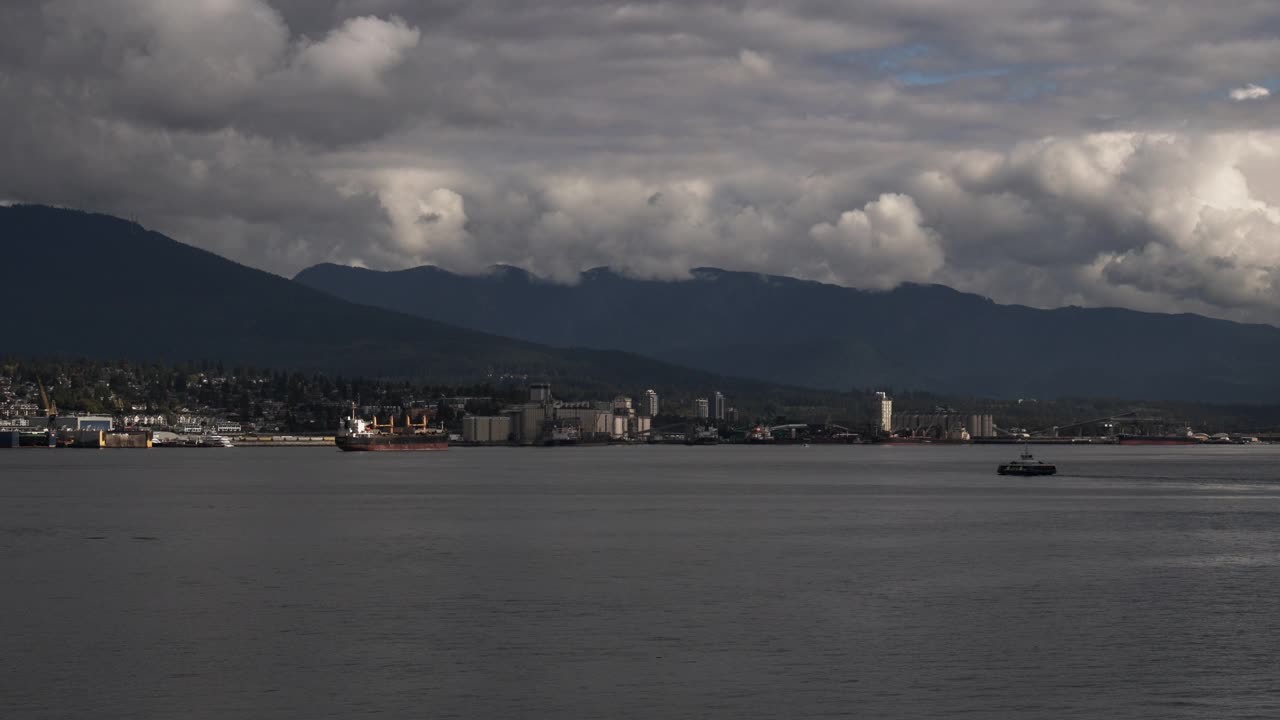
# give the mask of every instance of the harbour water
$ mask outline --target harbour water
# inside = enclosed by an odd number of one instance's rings
[[[38,449],[0,452],[0,718],[345,718],[381,712],[387,717],[476,718],[932,718],[1275,718],[1280,709],[1280,446],[1159,448],[1073,447],[1036,448],[1061,474],[1048,478],[997,477],[995,467],[1019,451],[1009,447],[661,447],[454,449],[444,453],[345,454],[329,448],[63,452]]]

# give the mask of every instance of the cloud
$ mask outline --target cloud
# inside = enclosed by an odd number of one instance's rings
[[[1277,307],[1276,267],[1280,267],[1280,184],[1269,166],[1280,156],[1280,134],[1274,132],[1193,134],[1128,132],[1045,139],[1021,144],[1003,154],[958,154],[946,167],[920,175],[912,185],[926,216],[947,236],[949,272],[959,285],[994,269],[1010,279],[1000,283],[1006,292],[1046,292],[1045,282],[1060,284],[1061,301],[1071,293],[1090,293],[1095,297],[1126,297],[1126,304],[1161,310],[1235,308],[1266,316]]]
[[[739,60],[744,67],[756,74],[762,76],[768,76],[773,75],[774,71],[772,61],[767,57],[761,54],[747,49],[742,49],[739,54]]]
[[[194,0],[178,3],[161,0],[122,0],[112,3],[83,0],[53,0],[42,9],[46,32],[43,54],[60,73],[65,92],[88,109],[159,128],[210,131],[228,128],[320,142],[351,141],[381,134],[391,125],[384,120],[370,122],[369,114],[388,111],[387,105],[371,101],[388,93],[385,78],[419,42],[421,32],[398,17],[359,16],[346,19],[317,41],[293,35],[280,12],[262,0]],[[345,111],[334,107],[345,101]]]
[[[364,16],[346,20],[341,26],[330,32],[324,40],[303,46],[295,61],[298,68],[323,86],[351,90],[360,94],[375,95],[387,92],[382,80],[382,74],[402,61],[408,51],[417,45],[421,35],[418,29],[407,26],[404,20],[394,16],[387,21],[373,16]]]
[[[122,0],[113,4],[86,0],[53,0],[44,7],[47,29],[45,53],[55,67],[62,69],[68,82],[83,81],[85,90],[123,114],[164,126],[209,126],[235,114],[258,90],[264,76],[277,68],[286,55],[288,31],[277,12],[260,0],[194,0],[185,4],[159,0]]]
[[[810,234],[816,242],[826,265],[830,268],[828,280],[869,289],[890,289],[905,281],[929,280],[944,264],[945,254],[938,236],[934,231],[924,226],[920,211],[911,197],[898,194],[885,194],[862,209],[843,212],[836,223],[820,223],[810,228]]]
[[[1280,61],[1280,16],[1268,2],[1240,2],[1227,13],[1196,0],[1172,0],[1154,14],[1145,2],[977,0],[963,5],[919,0],[717,2],[419,2],[415,0],[10,0],[0,10],[0,197],[114,212],[239,260],[287,275],[321,260],[393,269],[428,262],[471,273],[502,262],[567,281],[591,266],[611,265],[644,277],[677,278],[698,264],[777,273],[867,287],[922,280],[1033,305],[1110,304],[1280,322],[1280,295],[1273,284],[1280,189],[1277,134],[1269,117],[1237,102],[1204,102],[1248,77],[1268,78]],[[1232,90],[1236,100],[1268,97],[1262,84]]]
[[[411,171],[390,171],[375,178],[379,185],[378,196],[390,219],[392,247],[386,250],[392,257],[407,258],[414,264],[430,261],[468,271],[476,271],[484,268],[470,252],[465,200],[459,193],[441,184],[441,179],[431,174]]]
[[[1245,86],[1232,89],[1229,93],[1230,99],[1238,102],[1242,101],[1263,99],[1270,96],[1271,92],[1268,88],[1254,84],[1249,84]]]

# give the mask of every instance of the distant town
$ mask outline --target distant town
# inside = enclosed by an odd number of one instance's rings
[[[901,406],[889,391],[858,392],[844,418],[806,416],[740,412],[731,397],[711,387],[702,395],[683,392],[671,399],[655,388],[601,398],[557,397],[552,383],[505,377],[500,383],[449,387],[224,367],[220,363],[175,367],[123,363],[10,361],[0,365],[0,446],[40,445],[97,447],[329,445],[347,417],[360,417],[382,433],[429,426],[447,434],[452,444],[538,446],[619,443],[749,444],[770,443],[986,443],[1019,442],[1155,444],[1243,443],[1280,439],[1275,428],[1263,422],[1250,426],[1196,428],[1164,407],[1098,411],[1097,416],[1032,425],[1024,420],[1044,418],[1038,401],[1025,399],[1005,404],[1001,415],[986,407],[960,408],[910,395]],[[1077,414],[1093,409],[1068,406]]]

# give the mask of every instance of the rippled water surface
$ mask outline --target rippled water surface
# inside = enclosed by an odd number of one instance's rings
[[[344,454],[328,449],[240,449],[117,451],[0,450],[0,717],[185,718],[459,717],[468,718],[784,718],[815,717],[1280,718],[1280,446],[1197,448],[1033,447],[1062,470],[1056,478],[1001,478],[993,469],[1019,451],[1008,447],[812,447],[453,449],[446,453]]]

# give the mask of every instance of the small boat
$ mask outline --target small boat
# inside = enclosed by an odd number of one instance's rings
[[[999,465],[996,472],[1000,475],[1035,476],[1056,474],[1057,470],[1056,466],[1036,459],[1025,448],[1019,460]]]

